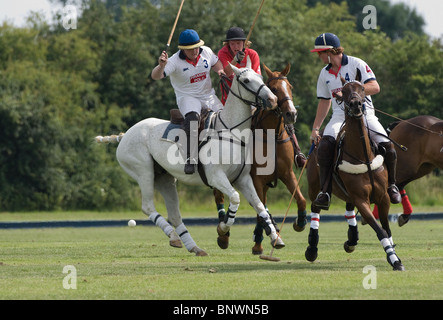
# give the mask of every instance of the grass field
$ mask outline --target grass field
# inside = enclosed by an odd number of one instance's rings
[[[412,299],[443,299],[443,224],[440,220],[428,221],[412,221],[402,228],[392,223],[393,237],[397,245],[396,250],[406,268],[406,272],[394,272],[386,261],[386,256],[372,229],[368,226],[360,226],[360,241],[355,252],[348,255],[343,249],[347,227],[346,223],[324,223],[320,225],[319,257],[315,263],[306,262],[304,255],[307,244],[308,229],[299,234],[292,230],[291,221],[287,221],[281,233],[287,247],[274,251],[273,255],[281,258],[280,262],[263,261],[251,254],[253,225],[233,225],[230,246],[227,250],[218,249],[215,227],[192,226],[188,228],[196,243],[208,252],[208,257],[196,257],[184,250],[170,247],[167,239],[158,227],[72,228],[0,230],[0,299],[92,299],[207,300],[279,300],[302,299]],[[376,279],[376,289],[365,289],[363,285],[369,274]],[[74,285],[72,269],[63,272],[65,266],[74,266],[76,273],[76,289],[65,289],[63,284]],[[270,253],[269,239],[265,238],[265,255]],[[371,274],[362,272],[366,266],[373,266]]]

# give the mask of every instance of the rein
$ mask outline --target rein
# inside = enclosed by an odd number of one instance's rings
[[[349,102],[343,100],[344,105],[348,109],[346,113],[348,117],[358,120],[359,133],[362,144],[364,155],[365,160],[363,161],[355,157],[348,152],[344,150],[342,151],[357,161],[367,166],[367,172],[369,176],[372,188],[370,196],[370,201],[374,203],[374,193],[375,185],[374,178],[371,167],[372,162],[369,158],[369,154],[368,150],[366,146],[366,142],[365,135],[363,129],[363,119],[362,119],[364,112],[364,102],[362,103],[361,107],[362,109],[359,115],[355,115],[351,112],[351,108]],[[358,97],[359,101],[364,101],[364,100],[357,92],[352,92],[350,98]],[[370,139],[368,134],[367,138]]]
[[[407,120],[405,120],[383,111],[376,108],[374,108],[374,110],[390,117],[400,121],[405,122],[420,129],[421,129],[430,133],[439,135],[439,137],[443,137],[443,132],[436,132],[423,127],[410,122]],[[399,148],[406,148],[404,151],[408,151],[406,147],[402,146]],[[391,141],[394,143],[395,143],[392,139]],[[397,145],[398,147],[398,144]]]

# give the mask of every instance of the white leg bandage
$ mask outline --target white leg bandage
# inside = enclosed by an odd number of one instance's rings
[[[190,250],[197,246],[193,239],[192,238],[184,224],[182,222],[176,229],[176,233],[178,234],[185,246],[188,251],[192,251]]]
[[[159,213],[155,212],[149,216],[149,219],[162,229],[165,234],[169,237],[169,236],[174,230],[172,227]]]
[[[270,229],[270,235],[274,235],[274,238],[276,234],[276,230],[274,224],[273,224],[270,216],[267,211],[263,211],[261,212],[260,212],[259,216],[262,217]]]
[[[395,252],[394,248],[391,244],[391,242],[388,238],[384,238],[380,241],[387,255],[387,257],[391,264],[393,265],[395,261],[399,261],[399,260]]]
[[[352,211],[346,211],[345,216],[349,225],[351,226],[355,226],[357,225],[357,221],[355,216],[355,212],[354,210]]]
[[[239,204],[234,204],[230,203],[228,210],[227,214],[226,212],[227,217],[226,224],[227,226],[231,226],[234,224],[235,220],[235,216],[239,206]]]
[[[311,223],[310,227],[313,229],[318,229],[319,227],[320,214],[318,213],[311,212]]]

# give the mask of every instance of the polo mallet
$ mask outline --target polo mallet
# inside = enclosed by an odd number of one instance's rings
[[[258,10],[255,17],[252,25],[250,29],[246,39],[245,42],[245,48],[244,46],[243,51],[244,53],[247,44],[249,40],[252,33],[252,31],[255,25],[259,15],[262,7],[264,3],[264,0],[262,0],[262,1]]]
[[[274,241],[276,242],[279,237],[283,227],[286,218],[292,203],[292,201],[298,188],[300,187],[300,180],[302,176],[310,158],[310,156],[313,151],[315,147],[315,143],[313,142],[308,153],[308,155],[304,165],[301,171],[297,181],[297,185],[293,192],[287,209],[283,220],[281,224],[280,230],[277,234],[277,239]],[[273,261],[276,262],[280,261],[280,258],[272,256],[275,248],[275,246],[273,246],[269,255],[260,255],[259,258],[263,260]]]
[[[167,43],[165,47],[165,51],[167,52],[170,46],[171,41],[179,18],[183,5],[185,0],[182,0],[176,17],[174,24],[172,29]]]

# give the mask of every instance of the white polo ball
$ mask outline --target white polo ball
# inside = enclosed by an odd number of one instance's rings
[[[136,221],[131,219],[131,220],[128,221],[128,226],[131,227],[135,227],[136,225]]]

